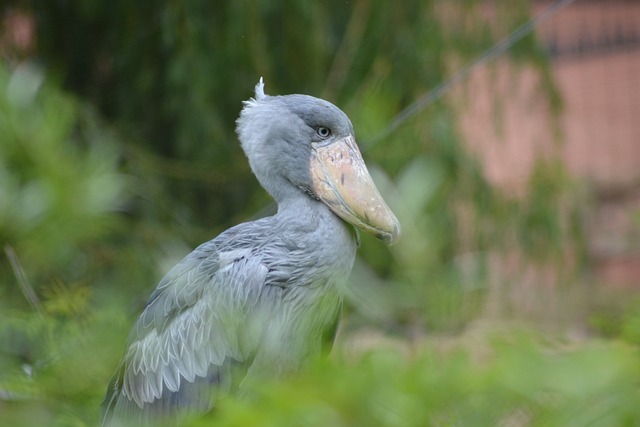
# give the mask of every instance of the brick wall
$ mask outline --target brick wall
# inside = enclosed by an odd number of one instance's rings
[[[564,104],[560,122],[561,140],[557,141],[549,123],[549,109],[540,94],[540,85],[535,73],[525,70],[515,71],[505,58],[472,73],[464,88],[451,96],[464,112],[462,122],[465,138],[470,148],[483,162],[490,180],[510,191],[520,191],[528,178],[537,157],[555,155],[561,159],[573,176],[588,183],[595,200],[586,213],[589,247],[597,279],[611,285],[640,287],[640,2],[620,1],[578,1],[565,8],[537,29],[537,35],[551,54],[553,74]],[[534,2],[534,14],[546,7],[549,2]]]

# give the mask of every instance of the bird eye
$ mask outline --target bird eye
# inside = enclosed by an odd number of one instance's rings
[[[328,138],[331,134],[331,130],[329,128],[321,126],[317,128],[316,132],[318,136],[324,139],[324,138]]]

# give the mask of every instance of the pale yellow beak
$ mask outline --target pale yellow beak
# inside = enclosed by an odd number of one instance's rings
[[[365,231],[370,233],[390,244],[395,243],[400,235],[400,225],[396,217],[386,204],[373,182],[360,153],[353,136],[351,135],[324,146],[314,146],[311,162],[311,176],[313,184],[313,191],[333,212],[344,220]]]

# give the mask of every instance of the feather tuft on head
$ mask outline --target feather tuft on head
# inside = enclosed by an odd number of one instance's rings
[[[256,84],[255,89],[255,99],[256,101],[260,101],[266,97],[264,90],[264,82],[262,77],[260,77],[260,81]]]
[[[256,83],[254,97],[248,100],[242,102],[245,108],[254,106],[265,99],[268,96],[264,92],[264,82],[262,76],[257,84]]]

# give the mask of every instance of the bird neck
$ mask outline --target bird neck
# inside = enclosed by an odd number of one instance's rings
[[[256,174],[262,186],[277,202],[278,208],[276,219],[290,227],[302,230],[311,236],[315,232],[321,232],[325,236],[330,236],[334,239],[340,240],[345,239],[349,242],[355,242],[359,241],[357,234],[354,227],[342,220],[324,203],[311,194],[311,192],[296,186],[286,179],[280,176],[264,176],[260,174]]]
[[[338,246],[343,245],[354,245],[353,250],[359,245],[359,239],[355,228],[340,218],[324,203],[308,194],[303,189],[298,189],[298,197],[288,197],[279,201],[276,217],[280,221],[288,224],[288,226],[305,232],[300,234],[301,236],[309,236],[313,239],[321,238],[328,241],[341,242]]]
[[[312,213],[316,214],[323,213],[323,211],[330,212],[329,208],[323,203],[301,189],[290,185],[289,191],[277,194],[277,196],[272,194],[278,203],[278,214],[293,214],[299,216]]]
[[[269,193],[279,206],[287,204],[292,200],[296,200],[303,195],[300,189],[295,186],[288,180],[278,174],[271,173],[271,171],[265,171],[255,167],[252,164],[252,170],[261,186]]]

